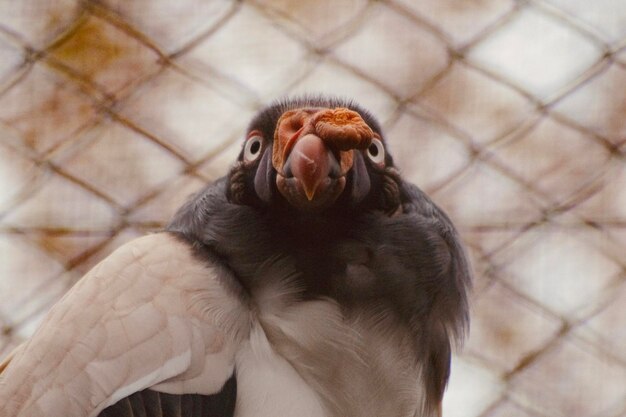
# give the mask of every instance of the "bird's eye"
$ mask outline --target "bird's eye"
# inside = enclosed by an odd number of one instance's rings
[[[371,143],[367,150],[367,155],[371,161],[377,164],[383,164],[385,160],[385,151],[382,143],[379,139],[373,138]]]
[[[252,136],[246,141],[244,149],[244,159],[246,162],[250,162],[254,161],[261,155],[261,151],[263,146],[263,137],[257,135]]]

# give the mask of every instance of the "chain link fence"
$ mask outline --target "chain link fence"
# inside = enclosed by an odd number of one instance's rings
[[[45,313],[88,269],[122,243],[161,227],[186,197],[207,182],[224,175],[238,152],[243,131],[253,112],[278,96],[323,92],[352,97],[379,116],[403,175],[427,191],[455,220],[470,251],[477,277],[472,302],[472,331],[464,350],[454,358],[452,379],[443,405],[446,417],[625,417],[626,405],[626,3],[616,0],[380,0],[298,1],[286,0],[208,0],[0,1],[0,358],[30,335]]]

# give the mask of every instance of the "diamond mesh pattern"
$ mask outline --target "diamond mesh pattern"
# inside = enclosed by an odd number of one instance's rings
[[[239,141],[251,115],[270,100],[307,91],[351,96],[380,117],[401,170],[450,213],[469,248],[477,278],[472,300],[472,333],[463,351],[454,358],[452,380],[443,405],[446,417],[625,417],[626,409],[626,3],[609,0],[343,0],[339,1],[115,0],[86,1],[0,0],[0,357],[30,335],[49,307],[94,264],[117,246],[144,233],[158,229],[191,192],[225,173],[239,151]]]

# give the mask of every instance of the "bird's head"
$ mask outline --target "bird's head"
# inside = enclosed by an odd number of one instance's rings
[[[399,178],[387,149],[379,124],[372,115],[352,102],[331,98],[305,98],[280,101],[260,111],[249,125],[240,155],[229,175],[228,196],[232,202],[263,207],[288,207],[304,213],[323,213],[334,207],[345,209],[366,209],[394,212],[400,205]]]

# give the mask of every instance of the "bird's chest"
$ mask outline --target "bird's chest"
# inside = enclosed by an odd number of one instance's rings
[[[419,366],[415,358],[414,345],[411,336],[384,311],[364,308],[348,311],[330,299],[302,301],[287,288],[275,287],[258,296],[257,305],[258,311],[254,312],[250,338],[239,351],[236,362],[238,391],[236,417],[290,416],[333,417],[413,416],[421,404]]]

